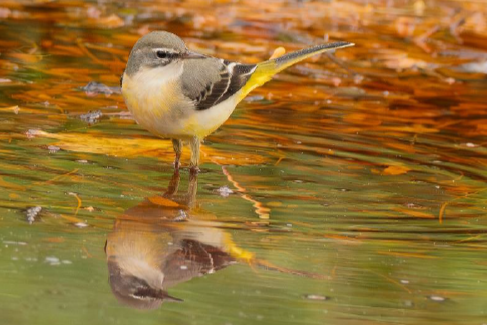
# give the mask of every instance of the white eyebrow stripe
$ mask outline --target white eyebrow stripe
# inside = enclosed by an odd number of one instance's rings
[[[161,51],[172,53],[177,53],[177,51],[172,49],[164,48],[154,48],[153,50],[154,52]]]

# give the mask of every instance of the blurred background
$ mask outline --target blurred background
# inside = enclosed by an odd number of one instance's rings
[[[272,1],[76,1],[0,1],[0,320],[2,324],[80,324],[88,322],[95,324],[256,324],[487,324],[486,242],[487,170],[487,2],[482,0]],[[120,94],[119,81],[134,42],[152,30],[167,30],[180,36],[192,50],[236,61],[254,63],[267,59],[278,46],[290,51],[319,43],[342,40],[356,43],[355,47],[310,59],[281,73],[242,102],[229,120],[202,145],[202,172],[195,183],[183,168],[178,192],[174,186],[172,145],[149,134],[133,122]],[[156,269],[169,260],[184,271],[190,254],[196,271],[174,280],[168,288],[170,295],[185,300],[181,304],[159,300],[144,314],[116,295],[112,251],[103,248],[110,237],[115,244],[146,252],[141,258]],[[174,229],[167,221],[184,220]],[[218,267],[208,262],[218,255]]]

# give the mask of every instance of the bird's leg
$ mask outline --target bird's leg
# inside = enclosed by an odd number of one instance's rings
[[[182,149],[182,141],[179,139],[172,139],[173,148],[175,152],[176,157],[175,158],[174,165],[176,170],[179,169],[180,164],[180,160]]]
[[[167,189],[163,196],[167,198],[171,198],[178,190],[180,178],[179,171],[178,169],[174,169],[174,171],[172,177],[170,181]]]
[[[190,141],[191,156],[190,163],[190,169],[192,173],[196,173],[199,171],[198,164],[199,166],[200,146],[200,139],[197,137],[193,137]]]
[[[197,185],[197,173],[192,170],[190,170],[189,181],[187,195],[187,204],[188,208],[193,208],[195,204],[196,199]]]

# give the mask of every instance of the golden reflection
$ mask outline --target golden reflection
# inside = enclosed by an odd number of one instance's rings
[[[176,170],[165,194],[147,198],[140,204],[129,209],[116,220],[112,231],[108,236],[105,247],[111,289],[115,297],[123,304],[140,309],[156,309],[165,301],[182,301],[181,299],[170,296],[167,291],[171,287],[199,276],[216,272],[240,260],[250,261],[254,259],[253,254],[237,247],[229,234],[218,228],[218,223],[210,220],[211,216],[198,213],[194,207],[197,189],[197,176],[191,174],[186,194],[178,194],[180,175]]]

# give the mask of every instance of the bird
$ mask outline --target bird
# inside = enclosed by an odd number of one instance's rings
[[[342,41],[317,45],[293,52],[255,64],[248,64],[231,61],[206,55],[189,50],[183,40],[176,35],[166,31],[152,31],[139,39],[130,52],[126,67],[120,80],[122,94],[127,107],[138,124],[156,136],[171,139],[175,155],[174,167],[178,170],[184,141],[189,143],[191,154],[189,166],[191,171],[198,172],[201,141],[220,127],[230,116],[239,102],[243,99],[254,89],[269,81],[277,73],[305,59],[317,54],[342,48],[353,46],[353,43]]]

